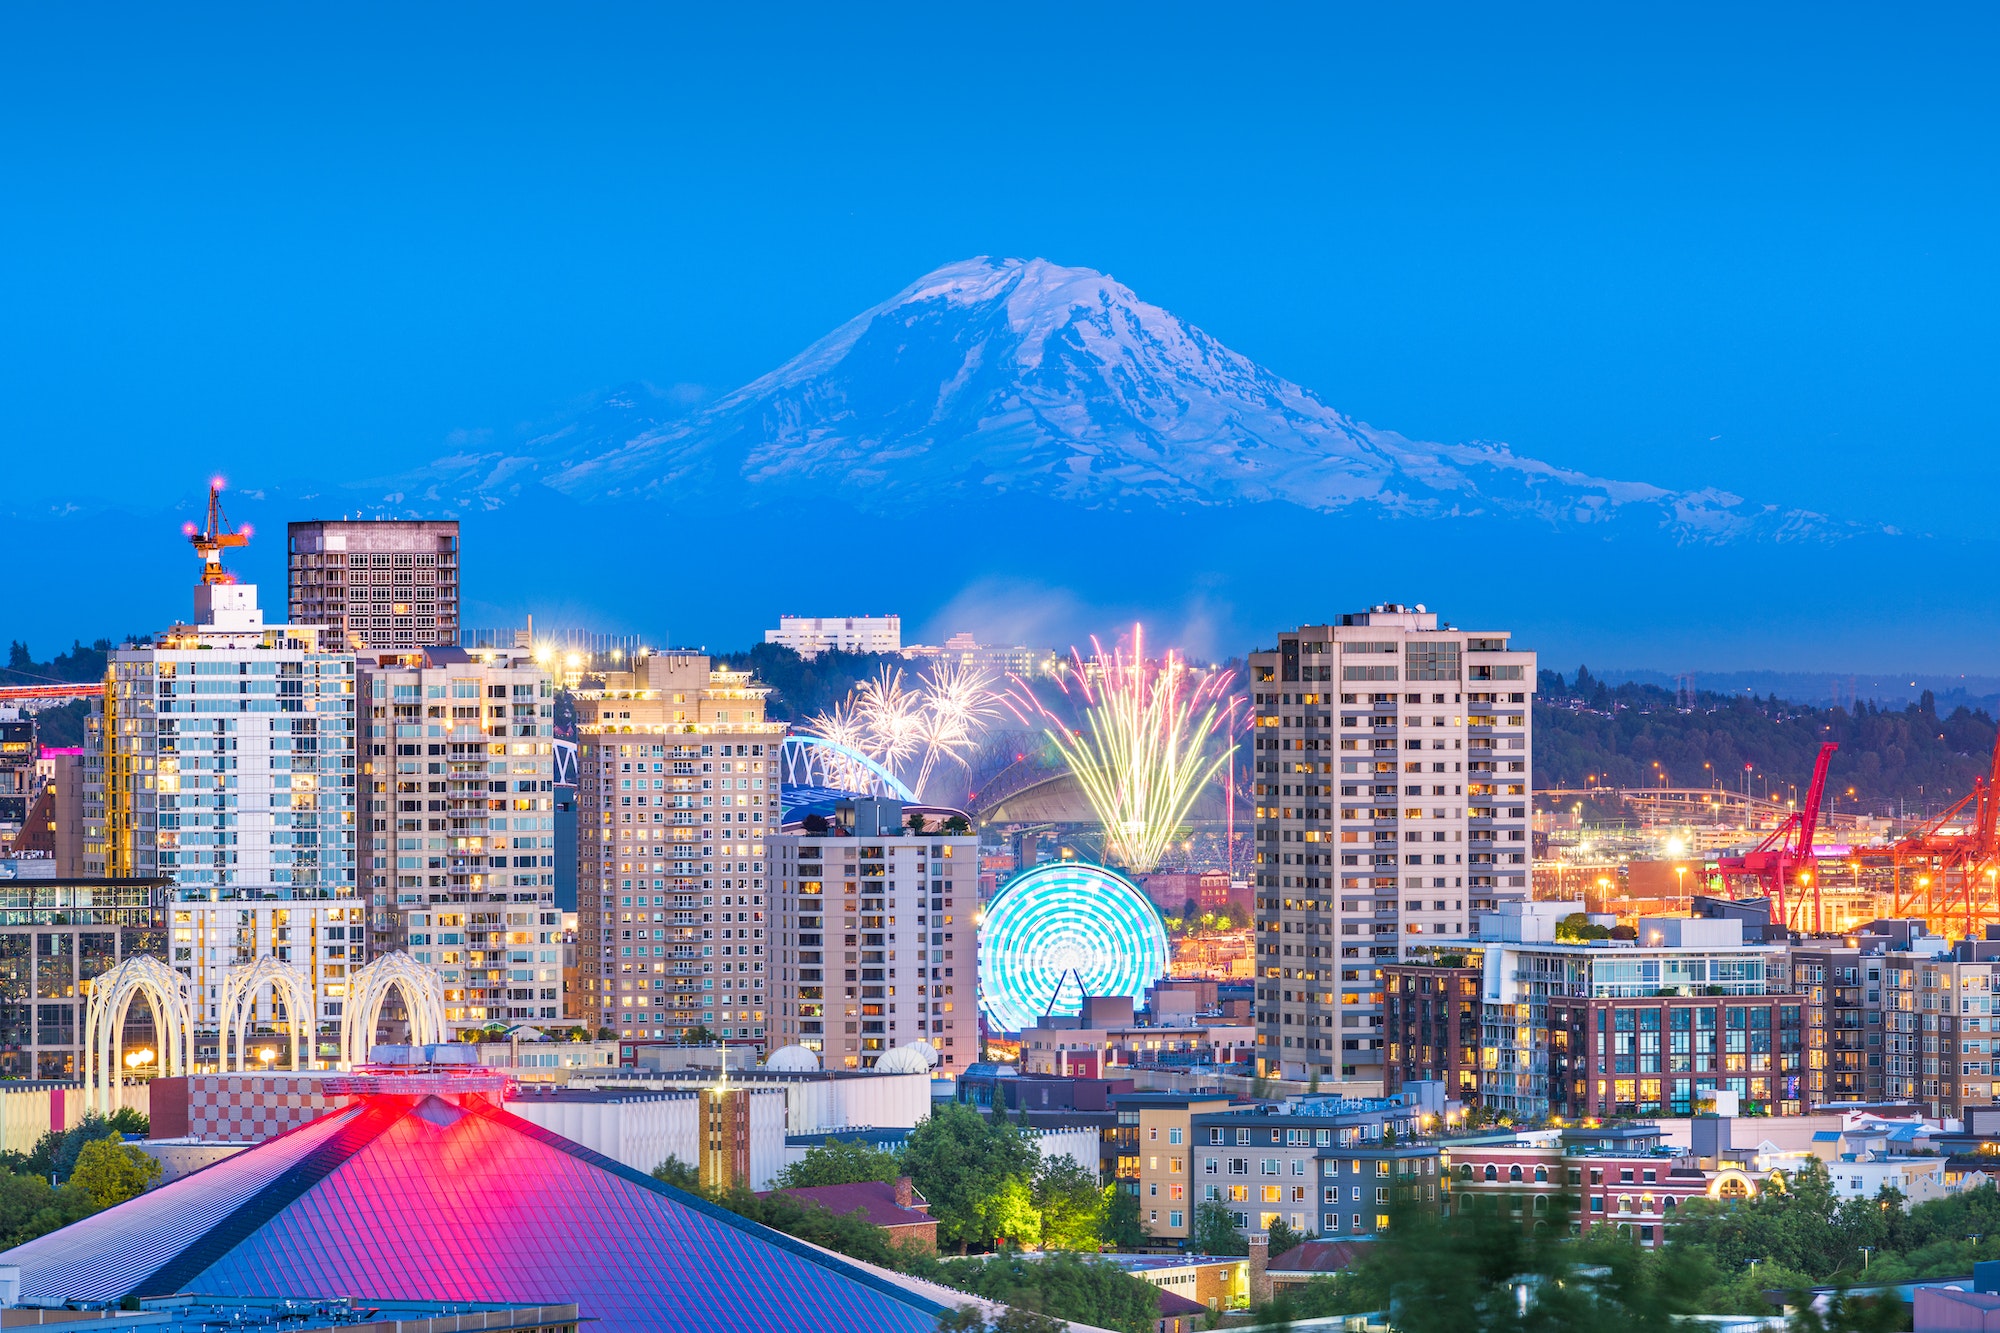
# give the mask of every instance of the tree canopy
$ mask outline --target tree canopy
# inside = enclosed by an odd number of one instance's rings
[[[869,1182],[894,1183],[900,1170],[896,1154],[859,1142],[827,1137],[822,1144],[809,1148],[801,1160],[787,1165],[779,1174],[776,1182],[778,1188],[800,1188]]]
[[[989,1247],[1007,1239],[1029,1243],[1039,1240],[1040,1223],[1032,1202],[1031,1184],[1038,1165],[1037,1149],[1016,1127],[998,1117],[990,1121],[971,1106],[947,1102],[911,1132],[902,1155],[903,1169],[930,1203],[932,1215],[938,1219],[939,1244],[963,1249],[973,1246]]]

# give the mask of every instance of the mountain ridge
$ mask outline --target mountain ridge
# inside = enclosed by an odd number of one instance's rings
[[[778,502],[805,492],[841,491],[863,508],[890,515],[943,498],[1014,492],[1084,508],[1288,504],[1314,511],[1438,519],[1496,516],[1579,530],[1634,523],[1686,542],[1829,540],[1891,530],[1751,501],[1715,486],[1683,491],[1551,465],[1496,442],[1425,443],[1359,422],[1101,273],[1036,260],[976,258],[941,267],[841,325],[765,375],[684,415],[652,414],[634,386],[622,386],[513,449],[460,451],[407,478],[401,493],[487,508],[532,483],[585,503],[606,500]]]

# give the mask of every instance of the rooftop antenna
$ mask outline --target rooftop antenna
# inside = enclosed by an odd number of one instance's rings
[[[199,528],[193,523],[184,524],[184,532],[204,562],[202,582],[209,585],[234,583],[234,577],[225,571],[221,564],[222,549],[246,547],[252,533],[247,525],[238,531],[230,528],[221,508],[219,497],[225,483],[220,476],[210,479],[206,528]]]

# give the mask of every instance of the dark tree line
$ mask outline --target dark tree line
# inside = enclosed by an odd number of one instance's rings
[[[1941,717],[1931,693],[1897,711],[1861,701],[1852,707],[1812,707],[1770,697],[1762,699],[1697,692],[1691,708],[1681,709],[1674,692],[1652,685],[1609,685],[1580,667],[1573,678],[1542,671],[1535,713],[1535,778],[1539,788],[1653,785],[1664,771],[1671,786],[1739,788],[1745,764],[1753,765],[1752,795],[1803,796],[1821,742],[1840,744],[1829,767],[1828,790],[1838,809],[1886,813],[1901,804],[1910,812],[1942,808],[1966,794],[1991,765],[1996,722],[1984,712],[1960,707]]]

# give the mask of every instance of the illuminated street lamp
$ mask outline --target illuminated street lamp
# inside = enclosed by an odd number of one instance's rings
[[[143,1067],[152,1064],[156,1056],[153,1050],[146,1048],[143,1048],[126,1053],[124,1060],[126,1067],[134,1072]]]
[[[266,1046],[259,1049],[256,1053],[259,1060],[267,1071],[277,1059],[278,1051],[274,1046]]]

